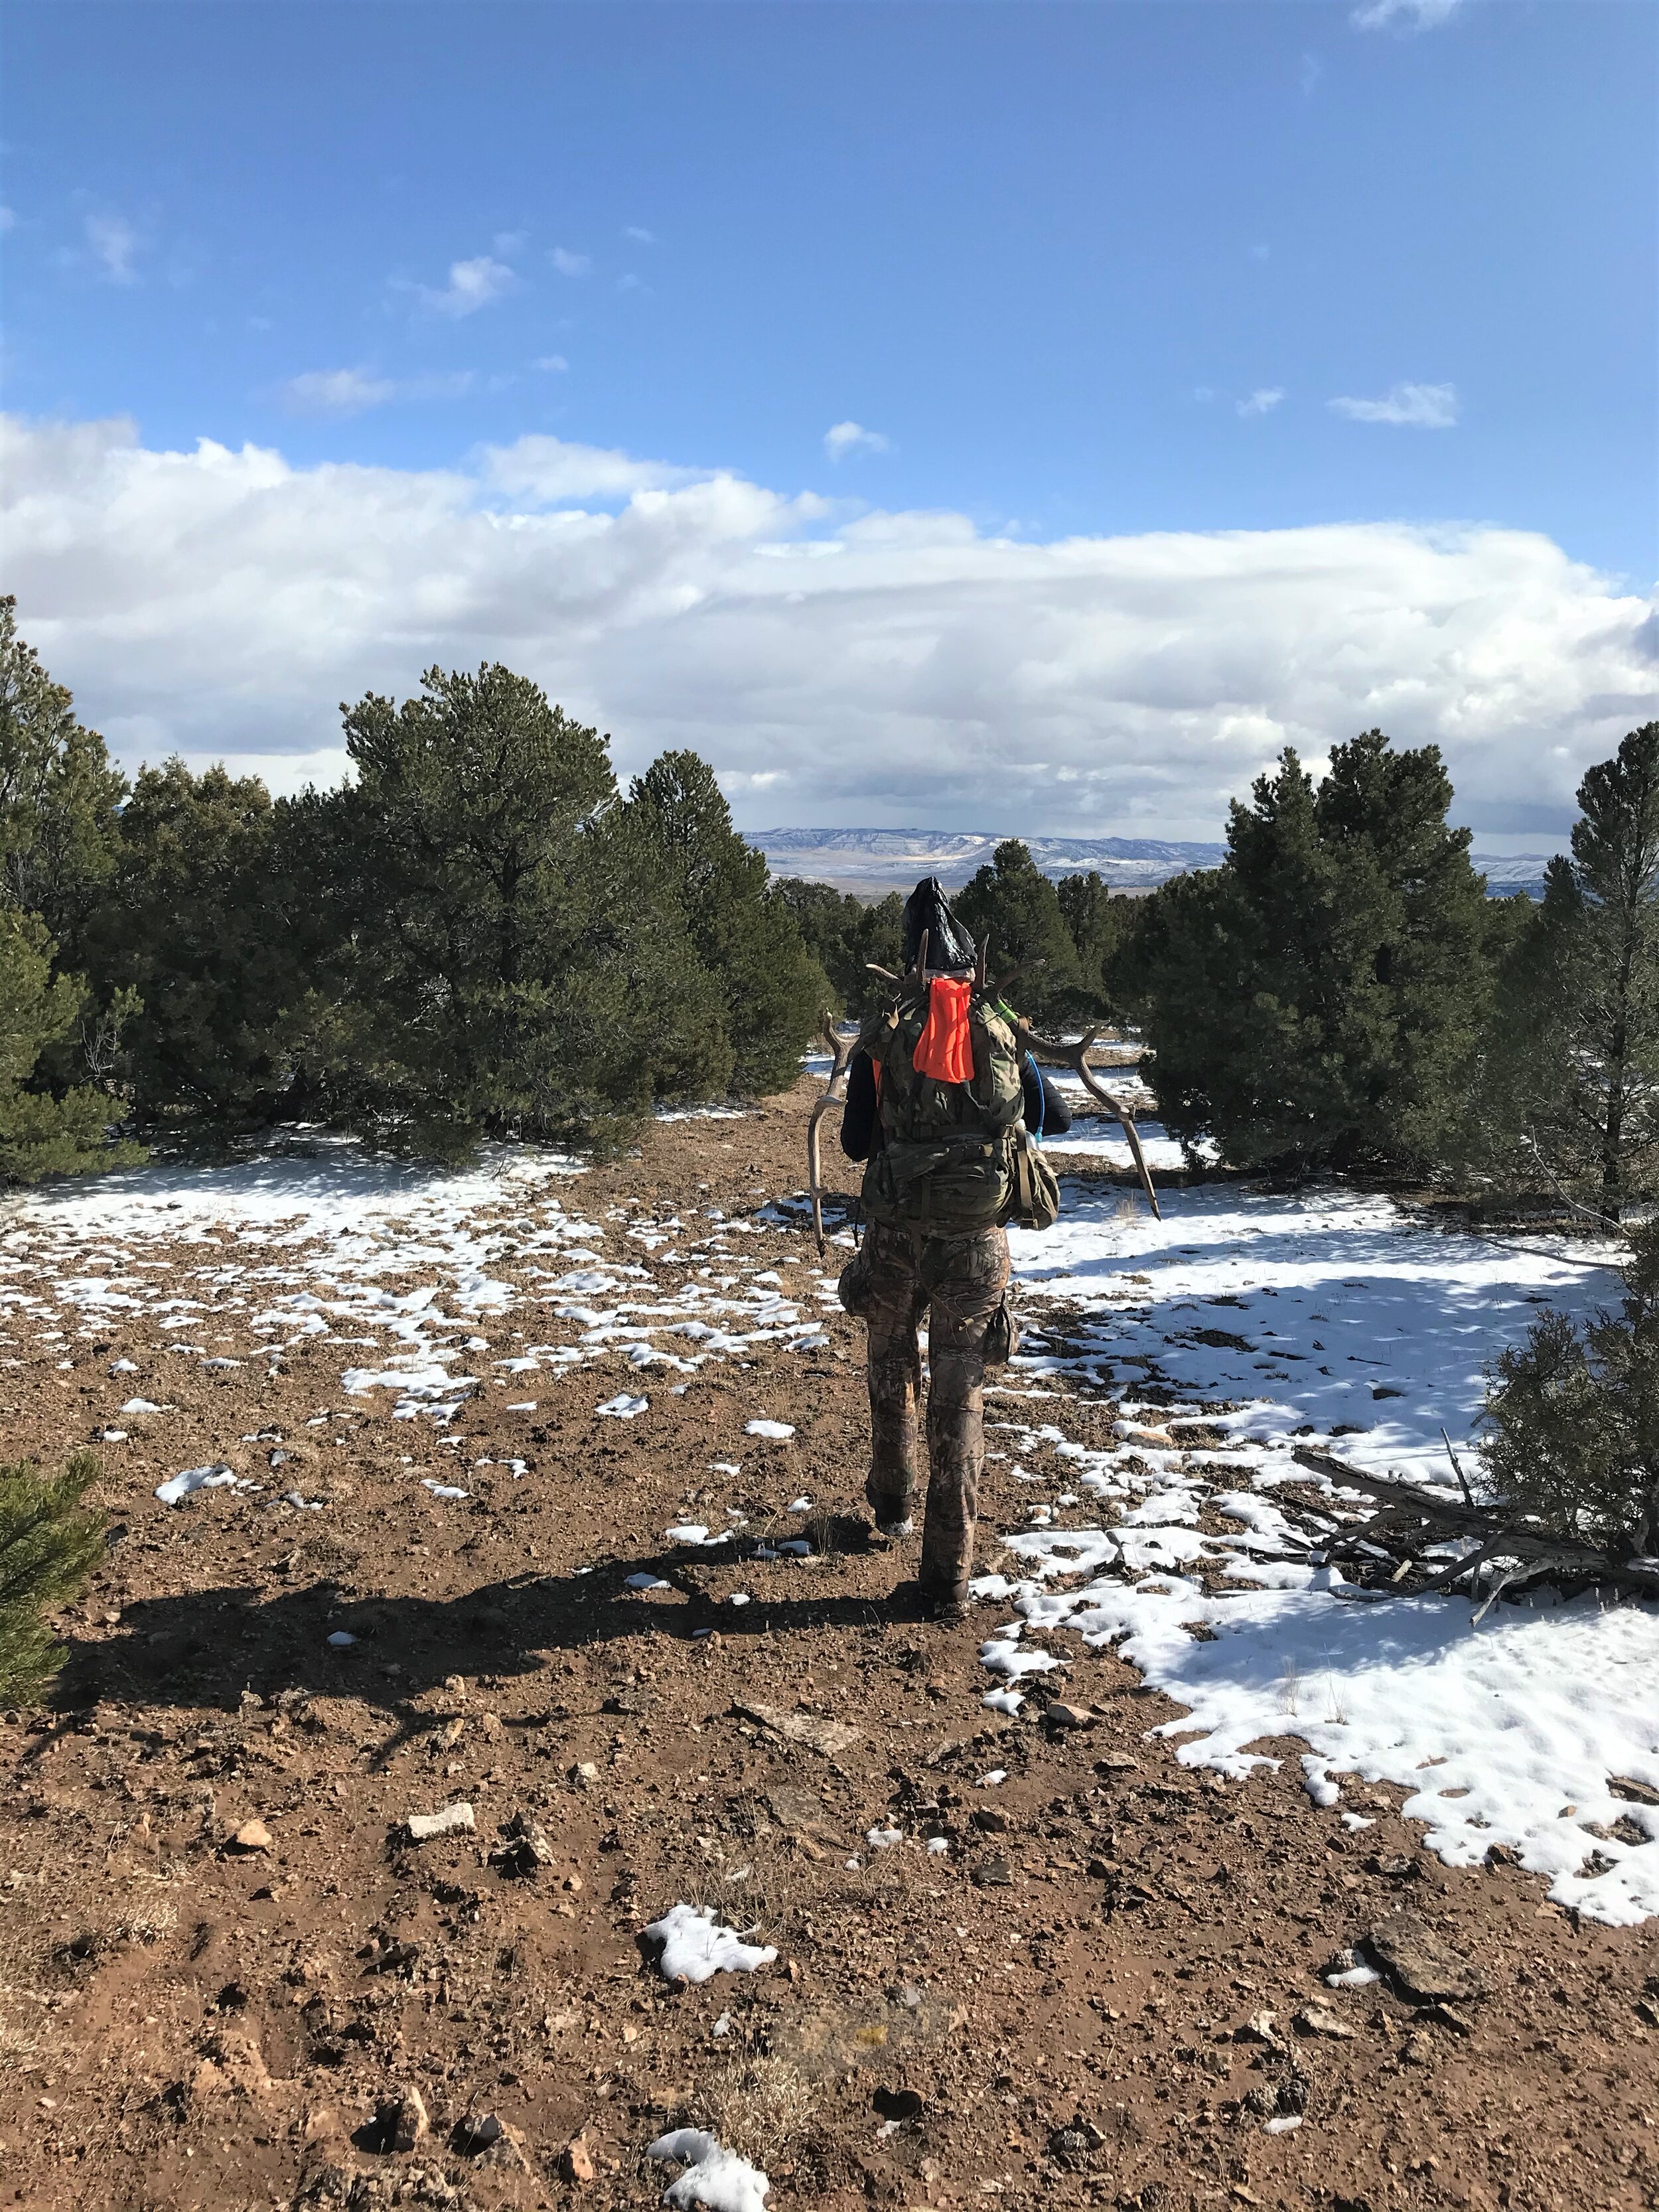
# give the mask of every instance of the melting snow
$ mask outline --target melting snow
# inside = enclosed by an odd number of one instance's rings
[[[775,1947],[745,1944],[737,1931],[717,1923],[713,1907],[695,1908],[682,1902],[642,1931],[648,1939],[663,1944],[659,1966],[665,1980],[700,1984],[720,1971],[753,1972],[777,1958]]]
[[[1442,1485],[1449,1479],[1440,1426],[1467,1440],[1481,1409],[1484,1369],[1548,1304],[1581,1316],[1618,1292],[1599,1255],[1537,1235],[1513,1243],[1429,1231],[1386,1200],[1332,1190],[1290,1199],[1226,1188],[1167,1192],[1161,1225],[1122,1193],[1073,1188],[1054,1231],[1010,1237],[1030,1315],[1050,1295],[1083,1310],[1062,1358],[1029,1345],[1016,1364],[1027,1384],[1061,1372],[1119,1389],[1157,1383],[1186,1404],[1124,1402],[1109,1448],[1085,1447],[1042,1419],[1003,1423],[1028,1468],[1111,1510],[1101,1521],[1029,1527],[1006,1534],[1004,1571],[979,1577],[974,1590],[1020,1616],[981,1648],[987,1669],[1011,1679],[1054,1662],[1021,1638],[1073,1632],[1086,1648],[1112,1646],[1186,1711],[1153,1733],[1178,1737],[1177,1759],[1237,1776],[1264,1759],[1253,1743],[1290,1734],[1304,1741],[1304,1783],[1316,1804],[1337,1807],[1349,1778],[1407,1786],[1405,1810],[1446,1863],[1474,1866],[1498,1842],[1550,1881],[1553,1899],[1615,1924],[1659,1914],[1659,1813],[1610,1789],[1615,1779],[1659,1788],[1659,1607],[1533,1599],[1492,1607],[1477,1626],[1466,1595],[1377,1600],[1322,1562],[1322,1540],[1373,1510],[1360,1493],[1310,1474],[1289,1455],[1301,1435],[1364,1468]],[[1287,1480],[1323,1493],[1320,1512],[1274,1501]],[[1225,1431],[1224,1448],[1181,1442],[1182,1418]]]
[[[659,2137],[648,2146],[647,2155],[654,2160],[684,2162],[685,2169],[664,2193],[663,2203],[687,2212],[697,2206],[708,2207],[708,2212],[763,2212],[770,2185],[768,2175],[741,2157],[724,2148],[714,2135],[702,2130],[680,2129]]]

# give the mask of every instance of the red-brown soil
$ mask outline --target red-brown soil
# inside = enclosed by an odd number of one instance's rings
[[[0,2203],[106,2212],[305,2204],[651,2205],[673,2174],[643,2153],[671,2125],[711,2126],[770,2173],[774,2212],[1045,2202],[1129,2208],[1462,2206],[1589,2212],[1659,2206],[1659,1947],[1653,1930],[1578,1925],[1513,1869],[1448,1873],[1378,1790],[1363,1838],[1308,1802],[1295,1764],[1235,1784],[1189,1771],[1145,1731],[1174,1711],[1109,1654],[1077,1667],[1072,1689],[1102,1717],[1066,1733],[984,1710],[980,1620],[944,1629],[910,1618],[901,1591],[915,1553],[863,1538],[861,1331],[835,1313],[827,1348],[710,1361],[678,1396],[615,1353],[538,1385],[533,1420],[488,1383],[457,1419],[464,1451],[434,1452],[428,1424],[392,1420],[390,1395],[344,1398],[337,1344],[315,1338],[266,1376],[160,1351],[153,1320],[46,1346],[20,1328],[0,1378],[8,1455],[54,1460],[108,1423],[135,1388],[179,1408],[164,1430],[106,1448],[100,1492],[118,1536],[94,1588],[59,1623],[70,1652],[51,1707],[0,1722]],[[568,1192],[590,1218],[719,1204],[743,1217],[799,1185],[805,1086],[744,1121],[674,1122]],[[1414,2007],[1389,1984],[1328,1991],[1319,1969],[1405,1903],[1475,1967],[1487,1993],[1446,2009]],[[638,1943],[641,1929],[678,1901],[706,1902],[780,1952],[774,1966],[671,1989]],[[684,1517],[792,1535],[797,1492],[844,1516],[810,1562],[685,1553],[663,1534]],[[266,1477],[263,1428],[281,1430],[315,1515],[226,1488],[163,1507],[155,1484],[210,1460]],[[857,1740],[829,1756],[741,1717],[744,1705],[851,1725]],[[432,2133],[406,2154],[377,2148],[380,2103],[412,2085]],[[489,1857],[516,1814],[545,1830],[554,1863],[520,1878]],[[401,1823],[458,1799],[476,1808],[477,1832],[412,1846]],[[146,1249],[185,1295],[210,1302],[199,1242]],[[986,1556],[1020,1509],[994,1462],[984,1493]],[[808,1251],[798,1228],[762,1227],[744,1244],[751,1267]],[[1071,1435],[1103,1434],[1114,1408],[1085,1394],[1064,1409]],[[650,1414],[627,1423],[592,1410],[626,1388],[650,1389]],[[758,1414],[794,1425],[793,1442],[757,1446],[744,1424]],[[428,1470],[469,1487],[466,1502],[436,1499],[410,1478]],[[505,2133],[481,2156],[461,2130],[489,2113]],[[567,2179],[560,2154],[581,2136],[593,2178]],[[1310,2005],[1337,2015],[1340,2038],[1292,2025]],[[865,1832],[891,1823],[907,1840],[873,1850]],[[623,1577],[646,1570],[671,1587],[636,1594]],[[267,1848],[230,1840],[258,1818]],[[482,1332],[509,1351],[510,1314]]]

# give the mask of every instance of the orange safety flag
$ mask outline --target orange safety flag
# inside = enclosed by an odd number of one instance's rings
[[[936,976],[931,982],[928,1018],[914,1052],[913,1065],[918,1073],[944,1083],[969,1083],[974,1076],[974,1065],[969,1014],[973,987],[969,981]]]

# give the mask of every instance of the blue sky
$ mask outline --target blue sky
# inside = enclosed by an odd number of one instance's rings
[[[477,453],[536,434],[705,472],[903,516],[946,511],[976,531],[1029,539],[1472,521],[1540,534],[1626,592],[1646,592],[1656,574],[1654,136],[1659,12],[1637,0],[1376,1],[1098,0],[1098,4],[633,4],[351,0],[11,3],[5,7],[6,406],[39,422],[131,416],[146,449],[271,447],[299,471],[331,461],[403,473],[471,466]]]

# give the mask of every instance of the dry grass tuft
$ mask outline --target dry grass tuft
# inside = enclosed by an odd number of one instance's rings
[[[735,2058],[709,2080],[700,2100],[722,2145],[757,2164],[763,2165],[804,2134],[815,2116],[817,2100],[811,2086],[795,2065],[776,2056]]]

